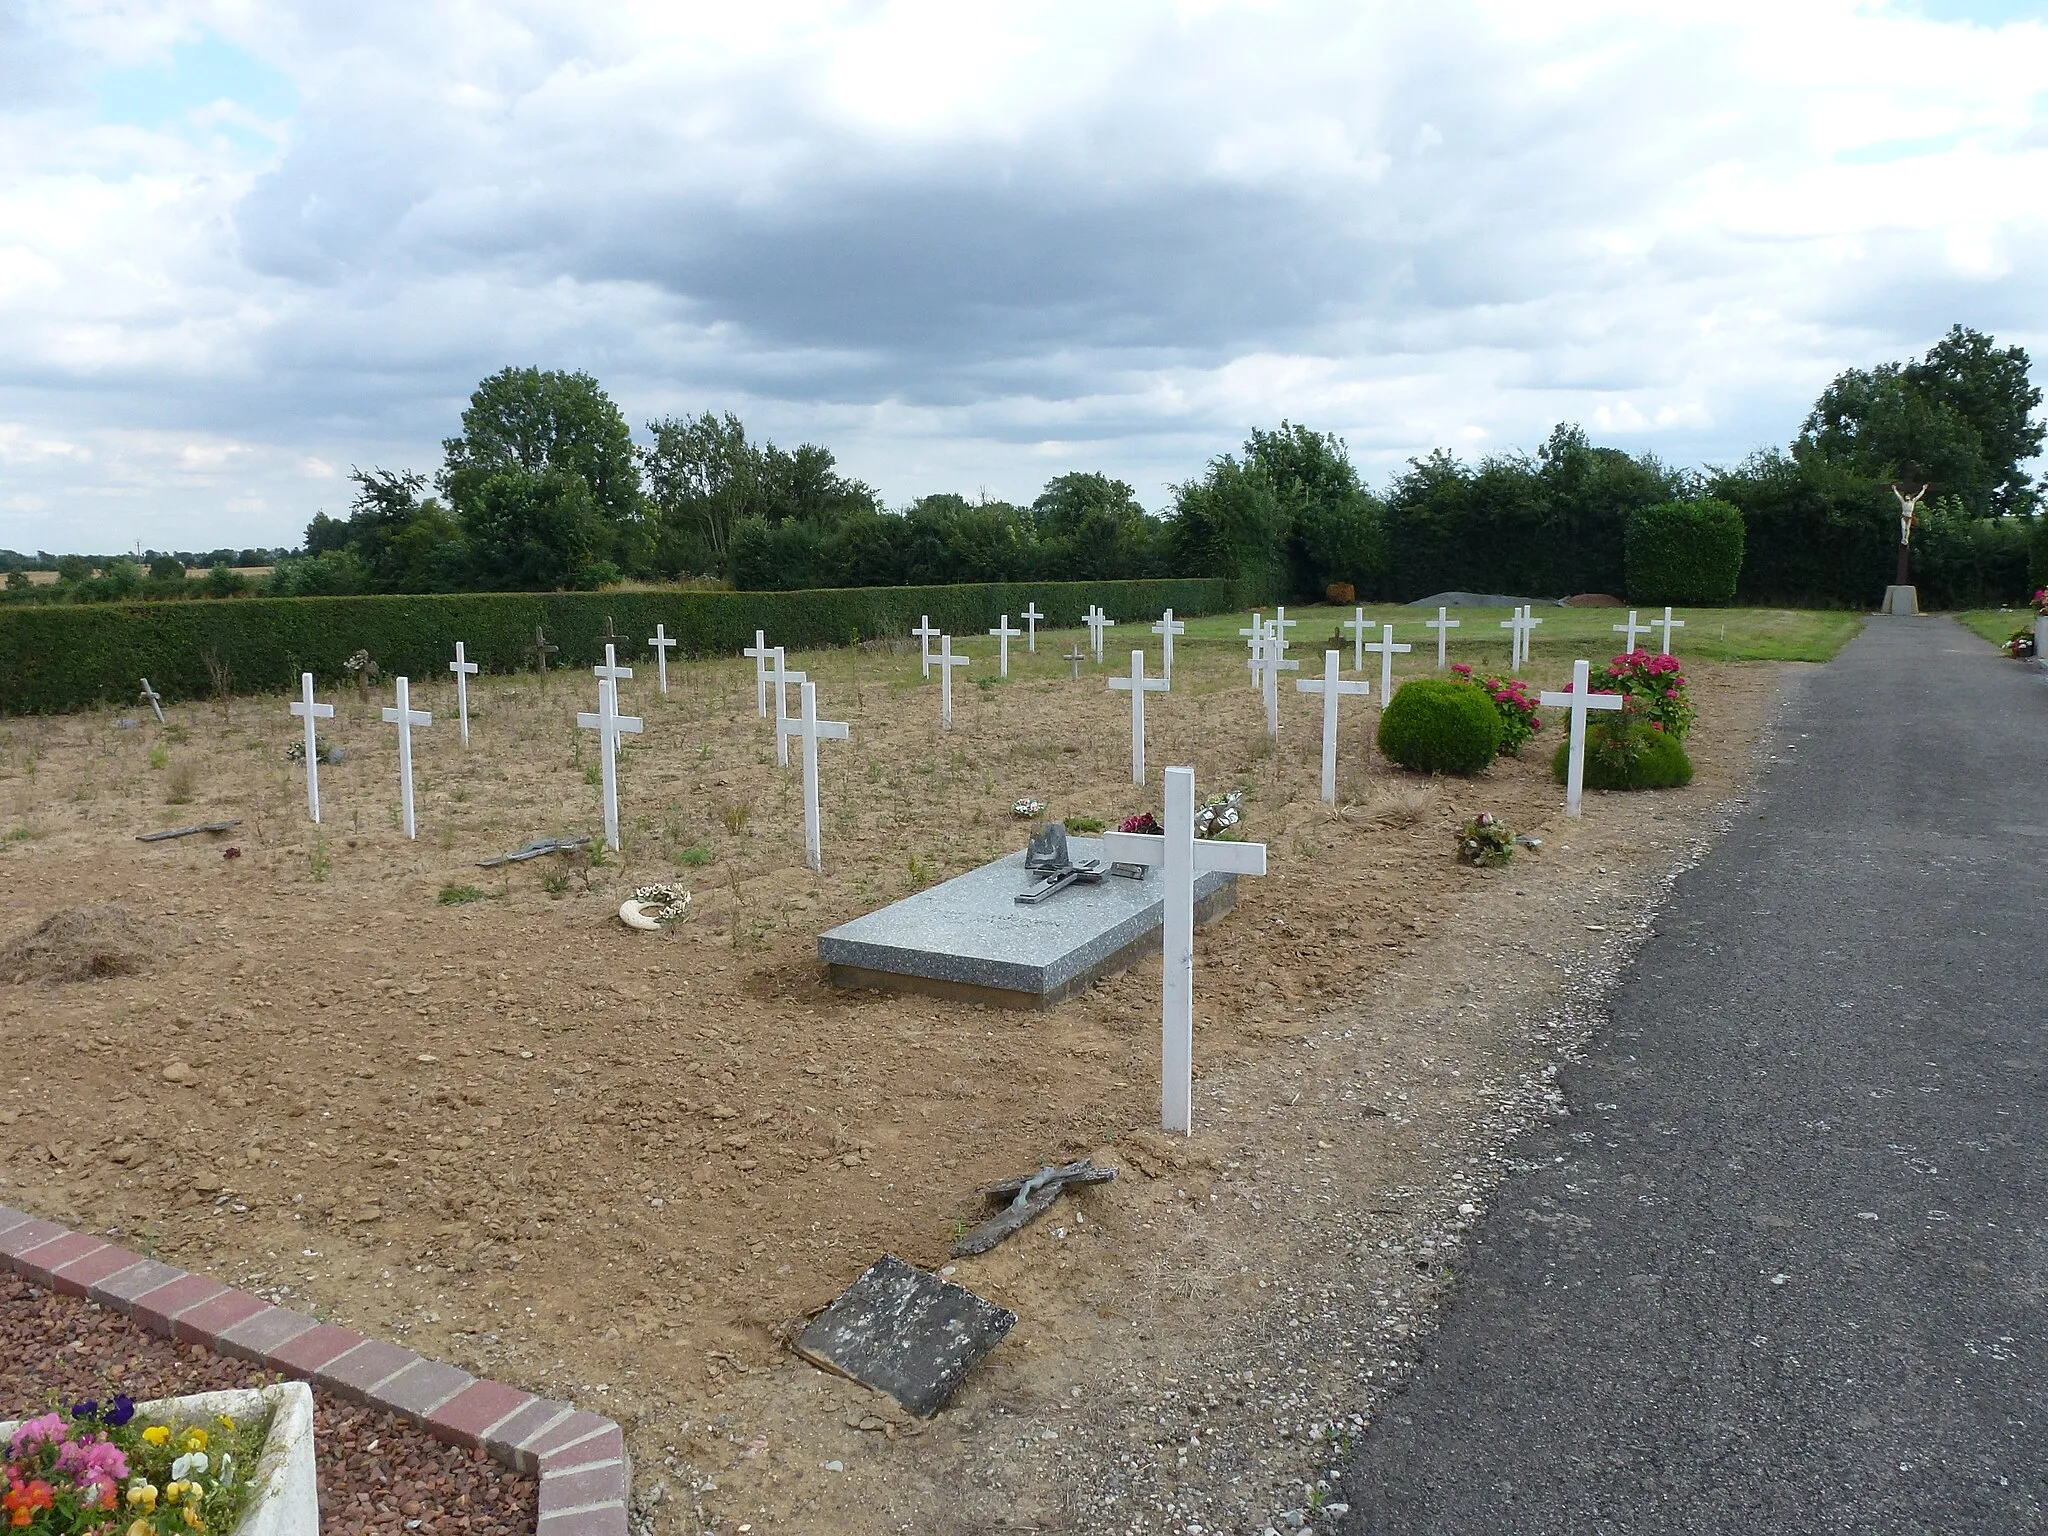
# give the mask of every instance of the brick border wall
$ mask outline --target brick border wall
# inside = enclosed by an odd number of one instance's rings
[[[474,1448],[539,1481],[538,1536],[627,1536],[631,1467],[621,1430],[615,1422],[562,1401],[544,1399],[317,1319],[12,1208],[0,1205],[0,1264],[35,1284],[119,1310],[143,1326],[179,1342],[190,1342],[329,1389],[348,1400],[401,1415],[446,1442]]]

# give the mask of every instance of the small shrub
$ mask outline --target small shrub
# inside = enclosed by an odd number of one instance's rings
[[[1682,745],[1674,736],[1646,722],[1630,719],[1617,726],[1603,722],[1589,727],[1583,780],[1587,788],[1622,791],[1684,787],[1692,781],[1694,769]],[[1559,785],[1567,781],[1569,745],[1568,737],[1552,756],[1552,775]]]
[[[331,871],[331,857],[324,838],[316,838],[308,857],[308,870],[310,879],[315,882],[324,882]]]
[[[1064,824],[1070,833],[1083,835],[1100,833],[1104,828],[1104,820],[1092,817],[1070,817],[1066,818]]]
[[[744,832],[750,818],[752,806],[751,799],[725,803],[721,810],[721,820],[728,833],[737,836]]]
[[[1480,676],[1467,664],[1457,663],[1450,669],[1461,678],[1480,688],[1491,700],[1500,718],[1501,736],[1497,751],[1498,756],[1516,756],[1531,737],[1542,728],[1536,696],[1522,679],[1513,677]]]
[[[486,899],[490,893],[474,886],[463,884],[459,885],[451,884],[441,888],[437,900],[440,905],[452,905],[465,904]]]
[[[148,749],[146,756],[148,766],[154,770],[161,770],[168,766],[169,760],[168,750],[161,746],[153,746]]]
[[[713,859],[710,850],[701,844],[696,844],[682,850],[677,856],[678,862],[688,867],[701,867],[706,865]]]
[[[169,767],[166,782],[166,801],[171,804],[186,804],[192,800],[195,786],[195,771],[191,762],[182,760]]]
[[[539,882],[541,889],[552,897],[559,897],[569,889],[570,882],[568,877],[558,872],[542,874]]]
[[[1480,690],[1463,681],[1425,678],[1404,682],[1382,712],[1377,735],[1379,750],[1388,760],[1416,772],[1470,775],[1483,771],[1497,755],[1501,732],[1500,717],[1492,701]]]
[[[1741,512],[1731,504],[1711,497],[1693,501],[1663,503],[1639,508],[1631,514],[1624,535],[1625,578],[1629,597],[1636,602],[1677,603],[1726,603],[1734,598],[1744,556],[1745,528]]]

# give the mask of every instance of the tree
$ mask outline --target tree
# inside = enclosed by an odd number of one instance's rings
[[[601,584],[597,563],[607,537],[607,525],[586,480],[573,470],[552,465],[536,473],[517,467],[503,469],[469,491],[470,502],[463,512],[462,523],[473,552],[480,586],[516,590],[553,590],[585,588]]]
[[[648,423],[654,442],[643,456],[657,522],[655,561],[664,574],[674,574],[693,569],[726,570],[731,532],[743,518],[763,514],[758,458],[748,444],[743,424],[729,412],[718,418],[707,412],[697,417],[667,418]]]
[[[1232,577],[1246,581],[1255,590],[1276,591],[1282,576],[1282,540],[1287,522],[1264,470],[1226,454],[1212,460],[1203,478],[1176,486],[1174,513],[1169,535],[1176,575]]]
[[[589,373],[508,367],[480,382],[463,414],[461,435],[444,441],[445,461],[438,483],[466,525],[474,512],[492,521],[502,516],[508,491],[501,485],[495,510],[483,511],[484,487],[508,473],[524,477],[516,500],[537,494],[550,506],[563,507],[568,493],[553,476],[571,475],[583,481],[586,493],[582,501],[596,518],[596,554],[631,563],[641,555],[643,505],[639,462],[625,418]]]
[[[1031,506],[1039,548],[1039,575],[1052,579],[1137,579],[1154,574],[1159,565],[1162,536],[1158,521],[1145,512],[1129,484],[1098,473],[1072,473],[1051,479]]]
[[[2020,464],[2041,454],[2048,428],[2031,416],[2044,397],[2040,388],[2031,385],[2029,355],[2018,345],[1997,349],[1991,336],[1957,325],[1918,362],[1906,365],[1906,380],[1924,395],[1956,411],[1973,426],[1990,476],[1992,509],[1999,513],[2033,511],[2039,492]]]

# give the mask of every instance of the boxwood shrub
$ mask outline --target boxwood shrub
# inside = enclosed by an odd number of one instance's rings
[[[311,671],[324,686],[343,679],[342,665],[357,649],[368,649],[384,678],[399,674],[445,682],[456,639],[487,674],[529,667],[536,626],[558,647],[549,665],[576,668],[599,662],[608,619],[624,639],[621,662],[652,663],[644,642],[660,621],[686,656],[734,655],[762,629],[774,644],[813,648],[907,634],[923,614],[954,635],[980,635],[1007,612],[1013,621],[1034,601],[1047,628],[1074,627],[1092,602],[1125,623],[1155,618],[1167,606],[1189,617],[1238,607],[1238,583],[1227,579],[1161,579],[1078,583],[1014,583],[764,592],[664,590],[235,599],[0,608],[0,714],[53,713],[134,699],[144,675],[168,700],[210,695],[209,656],[226,665],[237,693],[295,689],[300,672]]]
[[[1703,499],[1644,506],[1631,513],[1624,536],[1625,578],[1629,596],[1633,601],[1669,604],[1725,603],[1733,599],[1743,563],[1745,528],[1741,510],[1719,499]]]
[[[1493,702],[1481,688],[1464,681],[1424,678],[1407,681],[1398,689],[1381,714],[1377,738],[1380,751],[1388,760],[1413,771],[1467,775],[1479,773],[1493,761],[1500,742],[1501,720]]]
[[[1592,789],[1623,791],[1684,787],[1691,782],[1695,770],[1680,740],[1643,722],[1632,722],[1624,729],[1602,723],[1588,728],[1583,784]],[[1567,782],[1569,741],[1568,735],[1554,752],[1551,765],[1554,781],[1561,785]]]

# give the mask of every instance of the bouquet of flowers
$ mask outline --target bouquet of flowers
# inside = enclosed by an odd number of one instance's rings
[[[1641,648],[1615,657],[1606,670],[1611,690],[1623,694],[1625,724],[1638,720],[1681,741],[1688,735],[1698,713],[1688,694],[1687,684],[1678,658],[1666,654],[1652,655]]]
[[[1497,756],[1518,756],[1520,750],[1541,727],[1537,699],[1523,680],[1514,677],[1480,676],[1469,664],[1453,663],[1451,670],[1459,678],[1483,689],[1494,704],[1501,721],[1501,735]]]
[[[2037,654],[2037,645],[2035,633],[2032,627],[2025,627],[2014,631],[2010,637],[2001,647],[2005,654],[2015,659],[2025,660],[2035,658]]]
[[[1197,838],[1216,837],[1239,825],[1242,818],[1243,791],[1232,791],[1207,799],[1196,811],[1194,817],[1194,833]]]
[[[1512,830],[1502,821],[1488,812],[1481,812],[1464,823],[1459,834],[1457,853],[1459,862],[1477,867],[1503,867],[1511,861],[1516,840]]]

